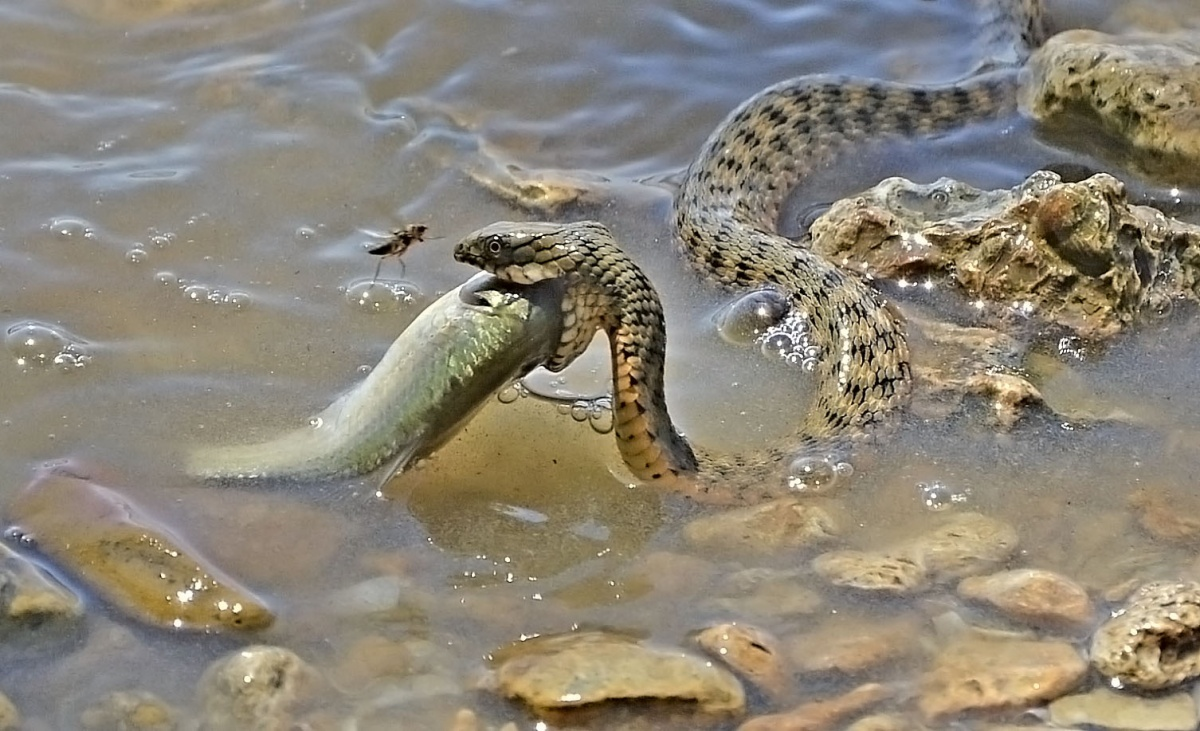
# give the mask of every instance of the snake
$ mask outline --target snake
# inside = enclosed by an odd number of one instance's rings
[[[673,237],[686,260],[705,277],[732,291],[774,287],[787,295],[820,352],[814,401],[787,440],[750,454],[717,454],[696,448],[677,429],[667,409],[664,380],[666,329],[662,306],[650,280],[599,222],[498,222],[471,233],[456,245],[454,257],[510,282],[528,285],[556,278],[567,281],[561,341],[545,367],[558,371],[579,355],[599,328],[608,334],[613,372],[614,430],[623,461],[637,480],[674,485],[694,498],[723,503],[750,502],[772,497],[791,486],[789,474],[797,454],[834,449],[869,435],[907,400],[913,382],[903,318],[897,309],[863,279],[779,233],[780,210],[800,181],[859,145],[884,139],[926,137],[1016,111],[1020,68],[1045,37],[1040,0],[978,0],[984,16],[980,33],[992,53],[969,77],[946,85],[915,85],[843,76],[805,75],[770,85],[736,107],[715,129],[685,173],[673,203]]]

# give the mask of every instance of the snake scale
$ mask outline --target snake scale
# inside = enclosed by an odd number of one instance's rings
[[[793,78],[764,89],[734,109],[714,131],[688,169],[674,202],[674,235],[686,258],[704,275],[735,291],[772,286],[790,294],[793,308],[808,321],[810,339],[821,349],[816,400],[786,444],[748,455],[719,455],[693,448],[674,426],[666,406],[663,370],[666,351],[666,332],[661,304],[647,275],[619,248],[606,228],[597,223],[496,223],[467,236],[455,249],[455,258],[520,284],[565,276],[569,289],[559,350],[545,365],[552,370],[562,369],[588,345],[597,327],[606,331],[610,339],[614,384],[614,428],[623,460],[639,480],[672,482],[679,490],[710,502],[749,502],[780,494],[787,477],[781,471],[793,456],[863,435],[904,401],[912,381],[902,318],[868,284],[807,248],[795,245],[776,231],[780,208],[799,181],[857,144],[889,137],[922,137],[1014,111],[1019,67],[1043,37],[1040,0],[979,0],[985,15],[981,35],[993,53],[970,78],[942,86],[915,86],[883,81],[818,75]]]

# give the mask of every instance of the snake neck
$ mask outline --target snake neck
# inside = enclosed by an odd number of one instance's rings
[[[614,430],[622,459],[637,479],[651,481],[671,480],[696,473],[698,466],[697,459],[689,443],[675,428],[669,415],[665,394],[664,371],[666,351],[666,327],[661,301],[647,276],[616,247],[608,235],[595,237],[585,259],[580,264],[569,291],[569,297],[579,312],[599,313],[595,323],[608,336],[612,366]],[[618,260],[623,262],[621,266],[612,266]]]

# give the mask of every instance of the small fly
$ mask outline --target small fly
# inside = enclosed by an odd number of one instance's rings
[[[404,272],[404,263],[401,258],[414,244],[424,241],[428,226],[421,224],[409,224],[402,228],[393,230],[387,239],[382,243],[367,250],[369,254],[380,257],[372,282],[377,281],[383,261],[387,258],[394,257],[400,262],[402,268],[400,273]]]

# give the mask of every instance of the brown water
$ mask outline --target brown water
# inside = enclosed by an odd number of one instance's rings
[[[4,328],[38,324],[10,338],[0,369],[0,461],[6,495],[24,484],[38,462],[69,457],[85,461],[270,600],[282,617],[260,640],[294,648],[320,668],[336,668],[364,635],[431,639],[457,675],[469,676],[489,650],[524,633],[607,623],[671,643],[717,616],[694,600],[706,587],[698,578],[638,574],[638,565],[681,547],[674,533],[685,508],[647,488],[630,489],[609,473],[620,464],[610,440],[542,403],[493,404],[427,467],[392,483],[384,500],[360,483],[266,492],[213,489],[183,479],[177,455],[191,443],[259,438],[302,422],[356,380],[419,309],[472,273],[449,259],[449,243],[483,223],[526,215],[486,192],[465,172],[504,164],[585,171],[623,181],[604,202],[570,211],[607,222],[647,266],[667,302],[673,340],[669,380],[677,420],[701,444],[748,445],[790,423],[778,393],[802,392],[784,373],[719,343],[707,316],[722,299],[699,285],[666,245],[667,187],[727,110],[767,83],[806,72],[837,72],[921,82],[951,80],[972,68],[973,10],[965,0],[644,2],[488,1],[13,0],[0,9],[0,281]],[[847,502],[862,530],[850,543],[875,545],[932,521],[917,484],[940,480],[972,508],[1020,525],[1027,564],[1062,570],[1099,590],[1131,575],[1175,574],[1188,555],[1150,542],[1129,519],[1124,496],[1136,485],[1191,489],[1200,402],[1193,312],[1142,327],[1102,358],[1076,365],[1098,405],[1134,412],[1144,427],[1076,430],[1037,419],[1009,435],[969,421],[951,426],[911,423],[856,480]],[[0,685],[37,727],[74,728],[79,709],[109,690],[145,687],[186,708],[200,670],[235,641],[146,631],[95,603],[83,646],[0,664]],[[805,190],[825,202],[894,173],[925,180],[948,174],[982,186],[1012,186],[1036,167],[1070,162],[1105,169],[1103,152],[1070,150],[1020,120],[1009,120],[831,173]],[[437,237],[382,271],[397,295],[374,308],[358,300],[376,262],[362,252],[369,235],[410,221],[426,222]],[[404,600],[384,618],[347,617],[328,606],[331,593],[387,573],[410,581]],[[1052,4],[1055,28],[1109,23],[1119,0]],[[477,708],[491,720],[533,721],[523,710],[466,691],[438,702]],[[1172,181],[1147,181],[1141,187],[1162,197]]]

